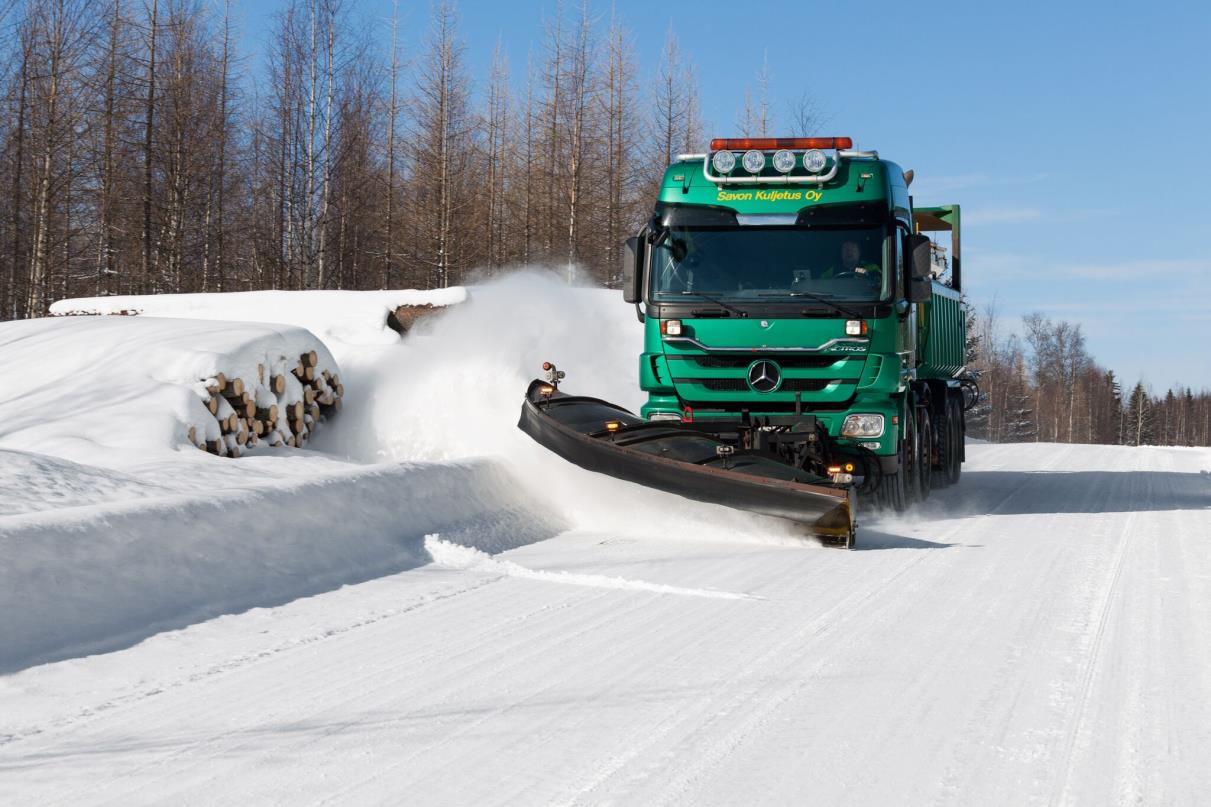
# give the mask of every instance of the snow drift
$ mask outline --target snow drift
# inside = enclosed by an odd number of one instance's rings
[[[449,463],[423,466],[405,464],[328,473],[322,477],[225,491],[218,495],[179,494],[135,501],[0,518],[0,673],[48,660],[123,647],[158,631],[257,606],[272,605],[429,562],[423,543],[427,533],[440,532],[448,540],[493,553],[551,536],[561,528],[559,522],[517,489],[509,475],[485,463]]]
[[[348,354],[361,348],[399,343],[399,335],[387,326],[387,314],[400,306],[428,306],[442,307],[464,302],[469,297],[465,288],[454,287],[434,290],[340,291],[262,291],[209,294],[176,294],[120,296],[66,299],[52,304],[50,311],[55,315],[100,314],[135,314],[148,316],[236,322],[281,323],[305,329],[323,341],[340,362]]]

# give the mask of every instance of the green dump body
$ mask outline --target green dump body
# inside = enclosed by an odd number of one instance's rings
[[[712,210],[736,215],[736,221],[792,222],[853,206],[884,232],[880,249],[872,257],[867,279],[881,273],[880,290],[861,302],[833,298],[848,314],[805,296],[787,300],[752,289],[744,300],[727,298],[723,307],[683,289],[675,300],[655,292],[661,273],[659,249],[649,248],[643,258],[643,293],[638,308],[645,323],[645,350],[639,360],[640,384],[649,396],[640,413],[644,418],[681,416],[697,423],[734,419],[746,411],[750,417],[783,416],[797,412],[814,415],[840,445],[857,444],[885,458],[895,458],[906,411],[931,383],[956,390],[965,365],[966,326],[958,287],[959,206],[934,207],[914,212],[903,170],[896,164],[871,154],[830,154],[829,167],[836,163],[835,177],[824,184],[795,183],[766,170],[771,184],[719,185],[704,176],[704,156],[687,156],[670,166],[663,177],[654,216],[708,216]],[[933,281],[929,300],[910,304],[906,236],[930,230],[949,230],[954,254],[945,255],[948,282]],[[879,436],[844,437],[841,427],[850,414],[882,414],[886,426]],[[779,378],[775,390],[762,389],[752,383],[756,362],[774,362]],[[680,323],[681,334],[662,333],[670,319]],[[855,319],[862,323],[862,334],[846,333]],[[778,268],[761,266],[736,271],[776,272]]]

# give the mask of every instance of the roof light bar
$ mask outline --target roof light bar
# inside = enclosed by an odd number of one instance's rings
[[[808,138],[718,138],[711,140],[710,151],[730,150],[735,151],[789,149],[852,149],[852,137],[810,137]]]

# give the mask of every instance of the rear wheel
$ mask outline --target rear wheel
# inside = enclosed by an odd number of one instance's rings
[[[948,476],[950,484],[954,484],[959,481],[962,471],[962,465],[964,453],[964,440],[962,399],[960,395],[953,395],[948,398],[951,426],[951,450]]]
[[[934,433],[931,419],[926,409],[921,409],[918,415],[918,450],[916,466],[918,500],[923,501],[928,499],[932,490],[934,442]]]
[[[914,408],[909,408],[908,413],[904,420],[904,440],[902,450],[901,473],[904,479],[905,499],[905,508],[910,506],[921,498],[920,462],[921,452],[920,434]]]
[[[959,481],[959,470],[962,456],[959,452],[959,442],[963,437],[959,430],[959,419],[954,415],[958,413],[958,406],[953,395],[946,395],[946,404],[934,418],[934,432],[937,442],[937,468],[934,472],[934,487],[945,487]]]

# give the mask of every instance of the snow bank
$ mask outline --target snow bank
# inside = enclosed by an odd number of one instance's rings
[[[50,660],[129,645],[156,632],[251,607],[271,605],[394,572],[429,561],[423,545],[425,534],[439,532],[449,541],[494,553],[554,535],[560,524],[515,487],[513,477],[490,464],[472,462],[422,466],[396,465],[354,470],[291,483],[256,486],[213,494],[181,494],[154,499],[0,518],[0,673]]]
[[[263,291],[227,293],[144,295],[65,299],[51,305],[51,313],[57,315],[84,314],[137,314],[164,317],[241,322],[269,322],[293,325],[308,330],[324,342],[339,361],[358,347],[398,343],[399,335],[387,326],[387,314],[400,306],[449,306],[467,300],[466,288],[454,287],[435,290],[341,291]]]
[[[204,405],[205,385],[201,382],[220,373],[256,382],[260,365],[268,372],[284,363],[294,366],[302,352],[316,351],[320,368],[337,368],[334,358],[312,334],[302,328],[284,325],[139,317],[44,318],[0,324],[0,358],[9,370],[0,393],[0,448],[36,451],[92,464],[115,465],[134,457],[190,446],[189,431],[193,427],[198,438],[217,439],[218,424]]]
[[[336,338],[338,322],[310,323],[341,356],[346,407],[304,452],[259,453],[236,463],[172,447],[186,445],[187,423],[207,413],[190,382],[213,375],[221,358],[254,369],[270,349],[296,356],[308,347],[333,360],[308,331],[291,325],[147,317],[63,317],[0,325],[0,357],[16,371],[0,397],[0,458],[0,493],[15,492],[0,527],[0,669],[125,645],[158,630],[257,605],[269,605],[426,562],[425,533],[491,553],[549,536],[559,527],[651,536],[792,542],[787,525],[657,492],[577,468],[538,446],[516,427],[524,389],[548,359],[569,373],[565,387],[637,408],[644,398],[635,381],[643,329],[618,292],[569,287],[548,273],[519,273],[477,288],[468,303],[418,323],[407,339],[379,343],[370,330],[352,329],[361,346]],[[242,295],[179,296],[177,314],[236,314],[224,301]],[[351,467],[335,458],[381,464]],[[120,311],[128,303],[113,297],[105,302]]]
[[[0,517],[80,506],[103,501],[115,502],[173,493],[171,488],[151,480],[114,470],[94,467],[47,455],[0,449]]]

